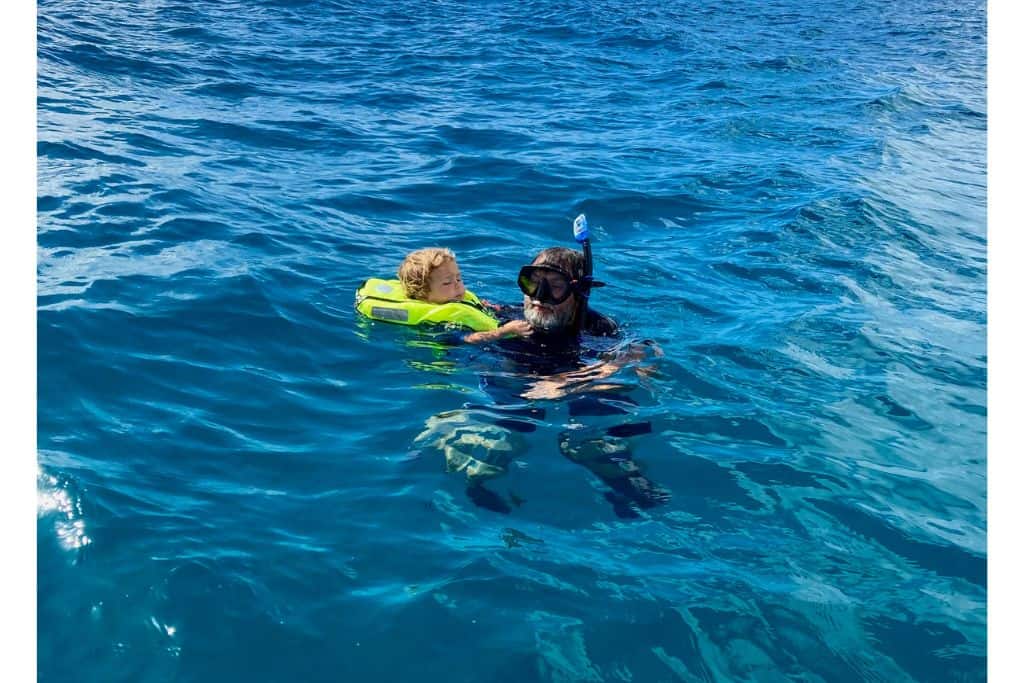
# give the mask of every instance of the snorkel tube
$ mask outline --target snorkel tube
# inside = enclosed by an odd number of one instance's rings
[[[585,327],[590,290],[593,282],[592,274],[593,270],[593,263],[588,224],[585,214],[581,213],[573,221],[573,233],[575,241],[582,245],[584,257],[584,269],[581,288],[578,292],[580,300],[580,307],[577,315],[576,328],[580,333]]]

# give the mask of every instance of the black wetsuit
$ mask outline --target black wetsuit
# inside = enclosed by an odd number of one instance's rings
[[[545,419],[545,408],[524,401],[521,394],[535,378],[579,369],[596,362],[622,339],[619,328],[613,320],[591,309],[587,314],[582,334],[572,331],[552,333],[537,330],[528,337],[504,339],[487,348],[481,348],[477,358],[488,357],[498,362],[497,372],[480,372],[480,385],[495,402],[487,406],[466,405],[467,409],[481,408],[503,415],[493,422],[512,431],[529,432],[536,430],[536,420]],[[650,422],[620,423],[611,427],[590,427],[562,432],[557,439],[560,452],[569,459],[587,468],[612,489],[606,495],[618,515],[625,517],[637,516],[630,503],[642,508],[650,508],[667,500],[669,493],[646,479],[635,462],[624,438],[650,432]],[[576,417],[614,415],[627,415],[631,412],[622,406],[637,405],[627,394],[617,391],[583,392],[567,397],[570,416]],[[467,492],[478,505],[506,513],[509,508],[500,497],[481,486],[471,486]],[[521,306],[504,306],[497,312],[501,323],[523,318]],[[464,334],[454,341],[459,344]]]
[[[533,375],[549,375],[578,369],[599,359],[600,355],[620,340],[619,327],[613,320],[591,309],[587,314],[582,334],[574,331],[547,332],[536,329],[529,337],[503,339],[496,344],[500,354],[507,362],[505,369]],[[523,310],[521,306],[503,306],[498,315],[501,324],[518,319],[523,319]]]

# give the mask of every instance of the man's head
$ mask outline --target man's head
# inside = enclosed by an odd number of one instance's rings
[[[564,247],[553,247],[541,251],[532,262],[530,267],[524,268],[520,274],[519,284],[524,293],[524,318],[535,328],[546,332],[567,331],[577,324],[582,309],[586,304],[585,261],[583,253]]]
[[[466,291],[461,278],[461,274],[453,252],[446,248],[425,248],[410,253],[399,267],[398,275],[409,298],[435,303],[444,303],[462,299]]]

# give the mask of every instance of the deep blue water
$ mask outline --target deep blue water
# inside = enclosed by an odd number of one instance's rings
[[[986,12],[981,1],[453,2],[140,2],[39,0],[38,10],[38,672],[45,681],[977,681],[986,679]],[[617,415],[581,415],[572,401],[520,398],[536,378],[506,371],[496,350],[438,347],[425,333],[357,319],[351,299],[362,278],[391,275],[407,250],[437,244],[456,250],[469,288],[490,300],[516,302],[515,272],[542,247],[571,244],[571,219],[586,211],[595,236],[596,272],[609,286],[594,293],[593,305],[665,352],[615,374]],[[650,509],[610,502],[608,484],[558,445],[563,438],[627,448],[635,466],[672,497]],[[491,439],[475,454],[498,465],[488,489],[510,508],[495,512],[467,495],[467,474],[445,463],[444,438],[457,432]],[[612,438],[607,427],[649,421],[651,433]],[[508,406],[520,409],[519,428],[505,429]]]

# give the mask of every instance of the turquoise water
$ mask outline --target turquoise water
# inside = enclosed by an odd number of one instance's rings
[[[38,679],[110,681],[973,681],[986,679],[986,16],[984,2],[461,3],[457,2],[42,2],[38,6]],[[522,398],[539,379],[495,349],[439,347],[429,334],[356,318],[352,294],[366,276],[390,276],[407,250],[438,243],[456,250],[468,287],[489,300],[516,303],[515,272],[542,247],[571,244],[571,219],[587,212],[600,279],[593,306],[623,324],[626,340],[654,340],[664,353],[623,367],[602,400]],[[621,453],[671,498],[651,508],[616,499],[592,457],[603,447]],[[494,469],[486,487],[506,511],[468,494],[453,434],[485,439],[471,454]],[[614,435],[616,426],[646,423],[650,432]]]

